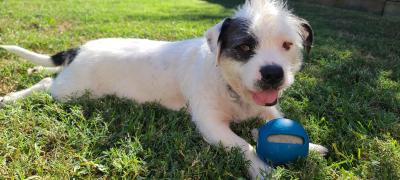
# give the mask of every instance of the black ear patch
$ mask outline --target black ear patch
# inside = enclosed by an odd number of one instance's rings
[[[229,57],[235,60],[242,62],[247,62],[255,53],[255,49],[257,46],[258,42],[255,36],[249,31],[249,27],[250,23],[248,20],[241,18],[226,18],[222,25],[220,33],[218,39],[218,43],[220,47],[220,55],[223,56]]]
[[[303,20],[302,19],[301,26],[302,29],[300,30],[302,38],[303,38],[303,46],[308,56],[309,52],[310,53],[313,43],[314,40],[313,31],[310,25],[307,21]]]

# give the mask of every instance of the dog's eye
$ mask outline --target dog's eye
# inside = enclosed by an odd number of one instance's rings
[[[247,52],[251,50],[250,46],[246,45],[247,44],[243,44],[238,46],[235,48],[241,51],[246,52]]]
[[[285,41],[282,45],[283,48],[288,51],[289,49],[290,51],[290,49],[293,44],[292,42]]]

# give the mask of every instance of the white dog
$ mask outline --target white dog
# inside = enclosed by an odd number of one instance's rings
[[[313,38],[312,30],[309,24],[304,20],[295,16],[288,11],[283,3],[273,0],[251,0],[241,6],[232,17],[225,19],[208,30],[203,38],[174,42],[156,41],[140,39],[102,39],[91,41],[80,47],[61,52],[52,56],[38,54],[16,46],[1,46],[2,48],[15,53],[39,65],[50,67],[57,67],[54,71],[61,71],[56,78],[46,78],[30,88],[9,94],[0,99],[2,103],[11,102],[37,91],[48,91],[55,99],[63,101],[80,96],[88,89],[95,98],[110,94],[132,99],[140,103],[152,101],[156,101],[169,109],[178,110],[188,105],[193,121],[206,141],[212,144],[222,143],[228,150],[232,147],[239,147],[250,162],[249,173],[252,178],[260,176],[262,172],[270,172],[271,168],[259,159],[251,145],[232,131],[228,125],[232,122],[240,122],[252,117],[259,117],[263,119],[272,119],[282,116],[276,105],[281,92],[292,84],[294,80],[294,74],[300,69],[302,62],[302,51],[309,52]],[[311,144],[310,148],[323,153],[327,150],[318,145]]]

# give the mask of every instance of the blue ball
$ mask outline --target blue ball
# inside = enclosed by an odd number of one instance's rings
[[[300,157],[305,157],[308,155],[309,147],[309,138],[304,128],[298,123],[292,120],[287,119],[283,118],[279,118],[270,121],[265,124],[259,128],[259,133],[257,142],[256,151],[259,157],[264,161],[276,165],[285,164],[291,161],[295,160]],[[275,135],[286,135],[289,137],[295,137],[299,140],[302,140],[302,144],[298,143],[279,142],[267,138],[272,137]]]

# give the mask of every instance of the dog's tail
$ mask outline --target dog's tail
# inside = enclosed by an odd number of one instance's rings
[[[32,62],[32,63],[46,67],[52,67],[70,64],[78,53],[78,48],[71,49],[57,53],[57,54],[51,56],[47,55],[39,54],[20,47],[19,46],[7,45],[0,45],[0,48],[6,49],[6,50],[14,53]]]

